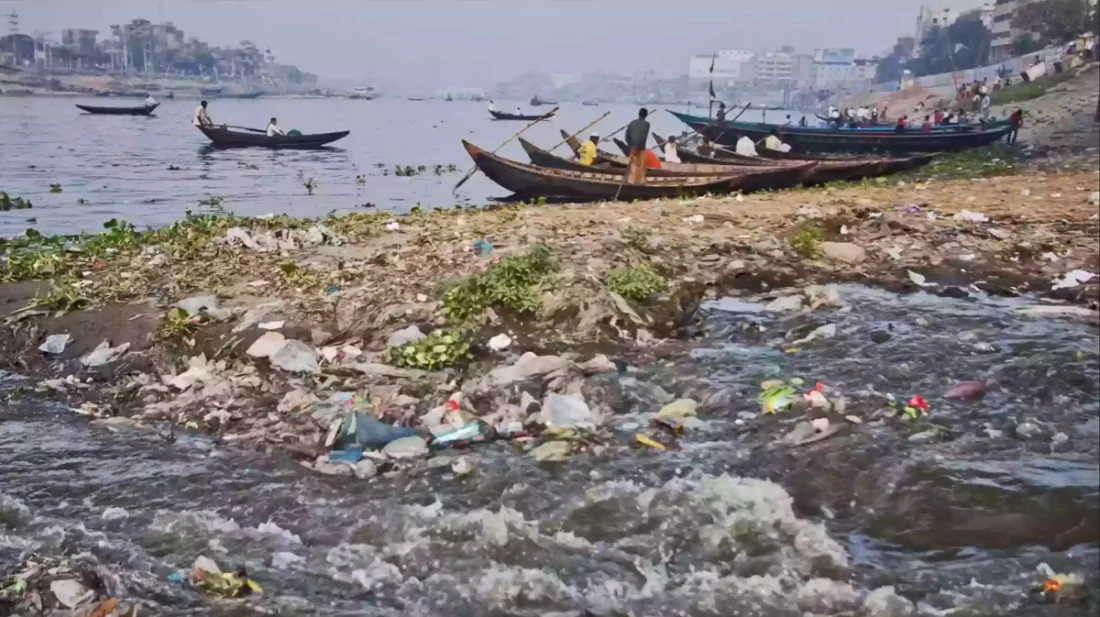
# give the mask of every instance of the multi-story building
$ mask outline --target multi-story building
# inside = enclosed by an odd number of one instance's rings
[[[62,45],[83,56],[88,57],[92,57],[96,52],[96,48],[98,31],[86,29],[62,29]]]
[[[814,63],[814,87],[820,90],[830,90],[855,89],[866,85],[874,80],[878,63],[877,59],[862,59],[856,58],[854,49],[820,49],[815,52]]]
[[[752,78],[757,85],[765,87],[777,87],[788,86],[794,83],[796,75],[796,63],[794,55],[784,52],[767,52],[754,57],[752,64]]]
[[[1017,9],[1030,0],[996,0],[993,13],[993,23],[991,27],[992,38],[990,52],[991,61],[999,61],[1013,56],[1014,42],[1023,32],[1016,28],[1013,23]]]
[[[981,6],[959,13],[958,18],[965,18],[974,17],[980,20],[986,28],[992,30],[995,13],[995,4],[992,2],[984,2]]]
[[[927,35],[936,27],[946,27],[952,24],[956,19],[958,15],[955,11],[948,7],[944,7],[927,5],[922,5],[919,10],[916,22],[915,35],[915,39],[918,43],[924,40]]]
[[[688,69],[689,83],[693,87],[697,87],[713,79],[716,86],[732,86],[749,79],[751,71],[750,63],[755,55],[753,51],[734,49],[716,51],[712,54],[691,56]],[[712,61],[714,69],[711,74]]]

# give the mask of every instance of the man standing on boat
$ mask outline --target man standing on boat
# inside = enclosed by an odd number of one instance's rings
[[[282,129],[277,126],[277,119],[274,117],[272,117],[266,130],[267,137],[272,137],[276,135],[287,135]]]
[[[629,149],[629,168],[628,181],[632,184],[644,184],[646,174],[646,159],[647,143],[650,129],[650,125],[647,120],[648,111],[643,107],[638,113],[638,118],[628,124],[625,135],[625,139]]]
[[[207,101],[202,100],[195,111],[193,123],[195,126],[212,128],[214,125],[207,112]]]
[[[578,151],[579,162],[584,165],[592,165],[597,155],[597,147],[600,137],[599,133],[592,133],[589,140],[582,143]]]

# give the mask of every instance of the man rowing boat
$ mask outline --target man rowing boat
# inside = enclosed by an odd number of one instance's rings
[[[212,128],[214,125],[207,112],[207,108],[208,104],[207,101],[203,100],[195,111],[193,122],[195,126]]]

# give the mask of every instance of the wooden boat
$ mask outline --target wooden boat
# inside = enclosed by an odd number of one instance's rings
[[[144,105],[136,107],[102,106],[97,106],[77,104],[75,106],[79,109],[91,114],[116,115],[150,115],[159,105],[159,103],[152,105]]]
[[[263,91],[254,91],[245,93],[220,95],[222,96],[219,98],[236,99],[256,99],[263,95]]]
[[[537,114],[533,115],[523,114],[516,114],[492,110],[488,110],[495,120],[510,120],[531,121],[553,117],[556,111],[552,111],[545,114]]]
[[[215,96],[221,94],[223,90],[223,86],[217,86],[213,87],[200,88],[200,94],[208,96]]]
[[[424,100],[424,98],[420,97],[407,97],[407,100],[413,102],[419,102]]]
[[[773,129],[780,133],[784,141],[797,151],[814,152],[875,152],[894,153],[954,151],[988,145],[1004,137],[1011,129],[1007,126],[977,131],[939,132],[932,133],[827,129],[810,129],[783,127],[767,124],[732,123],[713,124],[708,120],[670,111],[674,115],[719,145],[734,147],[738,138],[744,135],[757,142],[768,136]]]
[[[581,102],[583,106],[598,106],[600,102],[593,100],[585,100]]]
[[[530,101],[530,106],[551,105],[556,105],[557,101],[544,100],[539,98],[536,94]]]
[[[235,131],[222,127],[196,127],[218,147],[260,147],[286,149],[302,149],[319,148],[347,136],[351,131],[343,131],[317,134],[283,135],[267,136],[265,131],[258,129],[250,129],[254,132]]]
[[[479,169],[493,181],[520,197],[554,197],[584,200],[620,199],[624,200],[649,199],[728,192],[738,190],[745,191],[786,188],[798,184],[803,174],[818,164],[813,162],[776,168],[730,168],[731,173],[723,175],[679,177],[647,177],[645,184],[625,183],[623,174],[573,171],[541,168],[508,160],[493,154],[463,140],[463,144]]]
[[[854,181],[866,178],[887,175],[918,168],[928,163],[938,155],[934,153],[902,158],[814,159],[820,164],[802,182],[807,186],[839,181]],[[775,165],[780,159],[759,159],[738,154],[717,146],[713,151],[713,155],[708,157],[688,152],[692,161],[708,162],[711,166],[724,164],[736,166],[747,166]],[[805,161],[805,159],[782,159],[791,164]],[[683,156],[684,152],[680,152],[682,160],[689,160]],[[791,153],[778,153],[798,157]],[[758,152],[764,152],[768,149],[758,149]]]

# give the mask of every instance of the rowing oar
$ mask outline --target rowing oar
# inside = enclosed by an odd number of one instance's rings
[[[510,142],[517,138],[534,125],[548,118],[558,111],[560,107],[554,107],[551,111],[543,115],[531,122],[518,132],[499,145],[491,154],[494,154]],[[477,172],[478,168],[475,164],[459,182],[453,187],[453,192],[457,192],[457,190]]]
[[[584,127],[555,145],[549,150],[551,152],[558,147],[568,142],[569,140],[574,139],[579,135],[601,121],[608,116],[612,112],[608,111]]]

